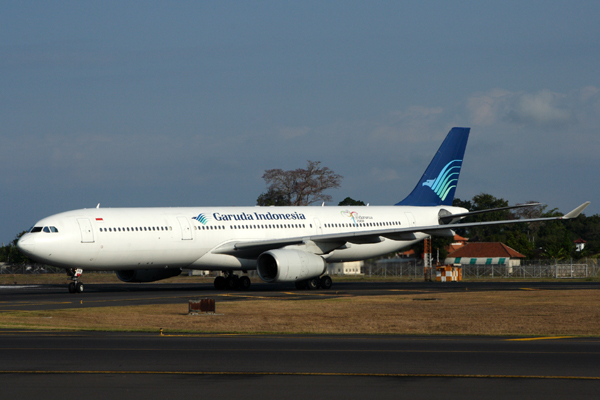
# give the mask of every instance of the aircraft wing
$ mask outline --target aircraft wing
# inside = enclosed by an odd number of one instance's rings
[[[452,224],[383,229],[366,231],[361,231],[327,234],[318,234],[293,238],[271,240],[241,241],[225,243],[210,251],[215,254],[226,254],[242,258],[256,258],[265,251],[277,249],[289,246],[305,246],[307,251],[321,255],[350,244],[357,244],[378,243],[387,239],[396,240],[416,240],[415,233],[423,233],[435,236],[454,236],[453,228],[467,228],[471,227],[536,222],[577,218],[591,202],[586,202],[563,216],[528,219],[522,219]]]

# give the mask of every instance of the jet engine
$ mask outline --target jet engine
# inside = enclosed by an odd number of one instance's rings
[[[176,276],[180,275],[182,271],[180,268],[157,268],[155,269],[147,269],[125,270],[117,270],[116,274],[119,279],[124,282],[152,282],[165,279]]]
[[[292,282],[317,277],[326,272],[327,264],[323,258],[314,254],[299,250],[278,249],[265,252],[260,255],[257,260],[257,270],[260,278],[267,283]]]

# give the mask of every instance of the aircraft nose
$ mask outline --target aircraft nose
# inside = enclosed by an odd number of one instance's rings
[[[23,253],[27,255],[30,255],[34,252],[35,248],[35,242],[34,238],[33,238],[28,235],[24,235],[26,236],[21,237],[17,243],[16,245],[19,250]]]

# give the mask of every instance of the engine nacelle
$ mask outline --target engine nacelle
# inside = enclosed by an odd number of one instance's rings
[[[290,282],[317,277],[326,272],[327,264],[323,258],[314,254],[299,250],[291,250],[281,249],[279,250],[272,250],[262,253],[257,260],[257,270],[260,278],[267,283]]]
[[[182,271],[180,268],[157,268],[155,269],[147,269],[125,270],[117,270],[116,274],[119,279],[124,282],[152,282],[165,279],[176,276],[180,275]]]

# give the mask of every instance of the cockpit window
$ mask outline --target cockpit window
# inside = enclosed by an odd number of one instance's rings
[[[53,226],[49,226],[39,227],[33,226],[29,231],[29,233],[45,232],[46,233],[57,233],[59,232],[57,228]]]

